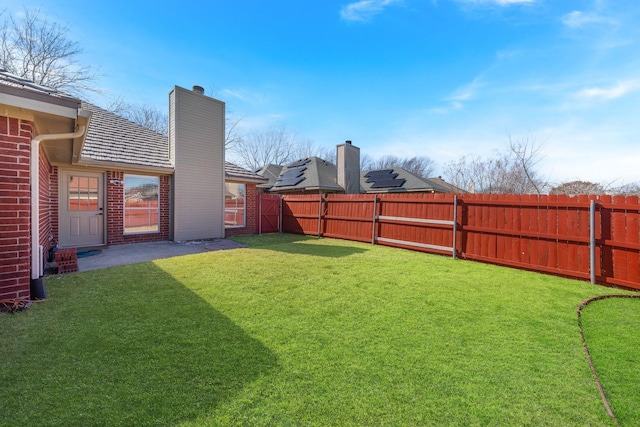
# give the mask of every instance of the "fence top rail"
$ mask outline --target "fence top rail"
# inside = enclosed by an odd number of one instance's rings
[[[363,202],[370,203],[374,201],[374,197],[371,197],[367,198],[335,198],[325,199],[333,203],[352,203]]]
[[[317,202],[319,199],[319,195],[317,194],[311,194],[309,195],[286,195],[282,196],[283,200],[290,202],[302,202],[313,201]]]
[[[451,220],[443,220],[422,218],[408,217],[386,216],[382,216],[380,215],[375,217],[377,220],[415,223],[431,224],[448,225],[452,226],[456,223]]]
[[[608,209],[640,212],[640,204],[636,196],[582,196],[572,197],[566,196],[528,195],[522,196],[506,195],[473,194],[475,195],[458,195],[458,203],[462,205],[503,206],[553,208],[589,209],[592,199],[598,207]],[[356,194],[352,195],[336,194],[282,195],[283,200],[290,202],[305,202],[312,201],[317,202],[319,198],[336,203],[369,203],[375,200],[384,203],[413,203],[436,204],[454,204],[454,194],[416,194],[406,193],[402,194],[386,193],[379,194]]]
[[[625,204],[611,203],[596,203],[596,206],[600,206],[607,209],[617,210],[630,211],[636,211],[640,212],[640,205],[636,204],[629,204],[623,203]]]
[[[454,201],[453,199],[438,199],[416,198],[400,198],[386,197],[384,198],[379,198],[378,201],[384,203],[412,203],[435,204],[447,204],[452,205]]]
[[[585,209],[590,209],[590,202],[585,202],[569,200],[563,201],[527,200],[500,200],[478,199],[468,200],[463,198],[459,200],[459,204],[470,205],[497,206],[514,206],[537,207],[567,207]]]

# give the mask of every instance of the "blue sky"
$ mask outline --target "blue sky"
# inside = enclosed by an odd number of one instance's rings
[[[226,102],[228,111],[245,130],[285,125],[289,130],[319,146],[332,147],[348,139],[373,158],[389,154],[401,156],[428,155],[441,166],[464,155],[490,157],[494,150],[505,150],[509,140],[527,138],[542,146],[544,157],[538,169],[554,183],[576,179],[619,184],[640,181],[640,4],[637,0],[440,0],[283,1],[227,0],[167,2],[147,1],[3,0],[9,13],[20,13],[23,7],[38,8],[48,19],[68,25],[71,38],[78,41],[84,50],[82,59],[100,71],[99,87],[109,94],[166,110],[168,91],[175,85],[189,88],[195,84],[203,86],[208,94]],[[108,102],[97,97],[93,101],[103,106]]]

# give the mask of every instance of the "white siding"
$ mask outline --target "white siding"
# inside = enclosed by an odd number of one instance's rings
[[[174,240],[194,240],[224,237],[224,149],[225,103],[214,99],[176,86],[170,94],[170,150],[174,158],[175,166],[174,181],[173,236]]]
[[[356,194],[360,193],[360,152],[359,148],[354,146],[350,143],[346,143],[337,146],[336,160],[337,172],[337,183],[344,189],[346,194]]]

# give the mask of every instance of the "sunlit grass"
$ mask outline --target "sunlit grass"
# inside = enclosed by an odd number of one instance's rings
[[[621,425],[640,425],[640,299],[630,299],[613,298],[591,302],[582,310],[582,323],[590,354],[608,400],[614,413]]]
[[[577,281],[395,249],[336,240],[287,235],[241,238],[251,248],[200,254],[46,279],[50,298],[20,314],[0,316],[0,425],[318,425],[407,425],[613,425],[602,405],[582,348],[575,315],[576,306],[585,298],[613,291]]]

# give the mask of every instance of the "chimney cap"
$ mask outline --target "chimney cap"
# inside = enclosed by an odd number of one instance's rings
[[[352,141],[350,140],[346,140],[345,143],[351,145],[352,143]]]
[[[205,90],[204,89],[203,87],[198,85],[194,85],[192,88],[193,92],[195,92],[199,94],[204,95]]]

